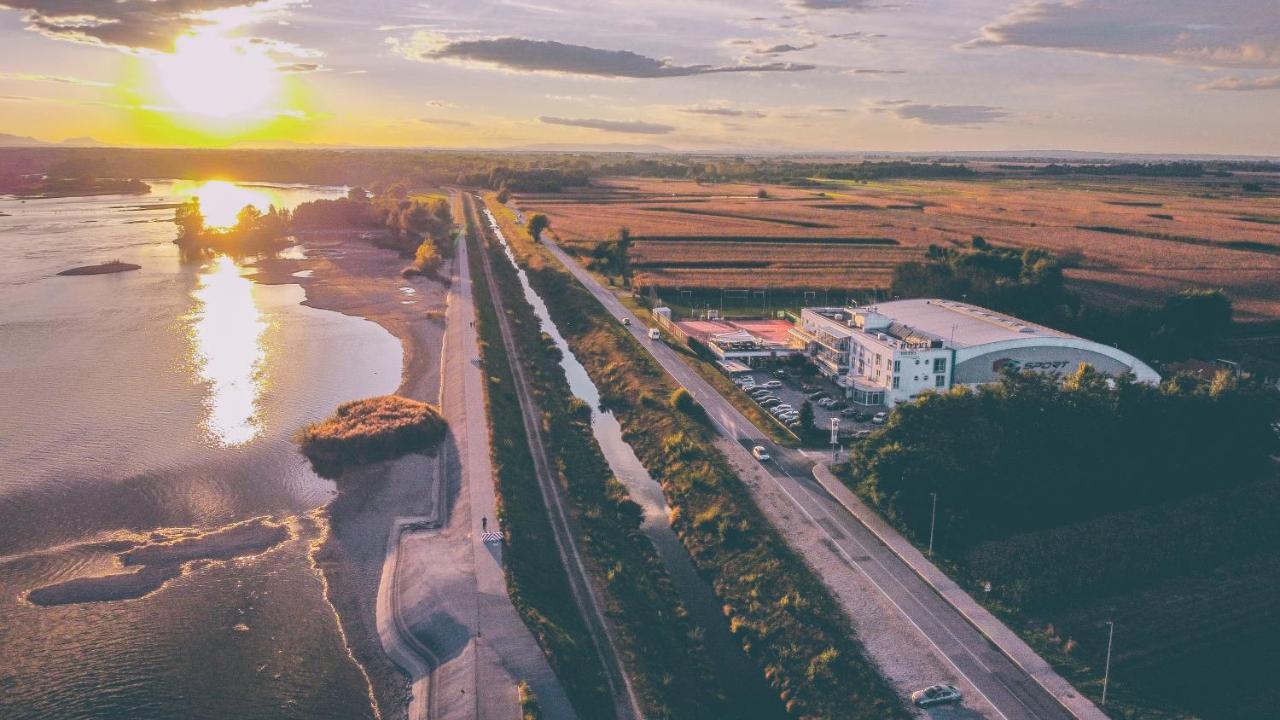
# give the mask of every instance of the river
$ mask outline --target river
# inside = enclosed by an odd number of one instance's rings
[[[155,181],[149,195],[25,200],[0,196],[0,716],[7,720],[91,718],[373,718],[367,679],[349,654],[310,551],[327,530],[318,510],[334,495],[334,485],[313,473],[290,438],[302,424],[324,417],[345,400],[394,391],[400,380],[402,353],[398,341],[375,323],[301,305],[300,286],[254,284],[252,263],[224,257],[186,263],[173,245],[172,204],[197,194],[211,223],[224,224],[243,204],[292,206],[309,199],[341,195],[341,188]],[[143,266],[142,270],[112,275],[57,277],[63,269],[115,259]]]

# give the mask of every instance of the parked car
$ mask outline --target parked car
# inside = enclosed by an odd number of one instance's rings
[[[961,691],[953,685],[947,684],[936,684],[911,694],[911,701],[917,706],[923,708],[932,707],[945,704],[957,703],[961,701],[962,695]]]
[[[826,393],[822,390],[818,390],[806,394],[806,397],[813,400],[826,397]]]
[[[845,404],[842,400],[832,399],[832,402],[826,406],[829,410],[834,411],[840,410],[845,408]]]
[[[762,388],[754,388],[748,392],[754,397],[761,397],[772,394],[769,390]]]
[[[821,389],[819,386],[812,384],[807,383],[801,385],[801,390],[806,393],[814,392]]]
[[[752,454],[757,460],[762,462],[770,460],[771,457],[764,446],[756,446],[752,448]]]
[[[817,400],[817,404],[822,407],[828,408],[837,403],[837,401],[831,398],[822,398]]]
[[[767,408],[776,405],[781,404],[781,400],[775,397],[771,397],[760,400],[759,403],[760,405]]]
[[[788,411],[779,415],[780,419],[786,422],[794,421],[799,419],[801,413],[794,411]]]
[[[789,429],[796,430],[800,429],[802,427],[802,423],[798,419],[791,421],[787,422],[786,425]]]
[[[785,378],[789,376],[789,373],[784,369],[777,369],[772,373],[774,377],[779,378]]]
[[[888,415],[887,413],[882,411],[883,412],[878,412],[872,417],[871,422],[878,425],[882,425],[886,422]]]
[[[775,389],[783,387],[783,383],[778,380],[772,380],[763,384],[763,388]]]
[[[860,411],[855,408],[850,407],[844,409],[840,411],[840,415],[846,417],[856,417],[860,415]]]

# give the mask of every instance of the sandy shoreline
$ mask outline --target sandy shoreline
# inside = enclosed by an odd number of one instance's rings
[[[324,509],[329,521],[329,531],[313,550],[313,561],[324,576],[328,598],[337,613],[351,653],[368,675],[381,717],[390,720],[406,716],[409,697],[409,682],[384,653],[377,633],[376,603],[389,529],[396,516],[427,514],[432,508],[432,493],[423,492],[423,484],[436,478],[423,476],[422,457],[412,455],[402,459],[348,470],[342,479],[345,486],[368,489],[339,495]],[[265,284],[299,284],[307,295],[303,304],[374,321],[400,340],[404,354],[399,395],[434,403],[438,402],[440,349],[443,338],[447,288],[441,281],[418,277],[406,280],[398,274],[406,262],[393,251],[376,248],[357,233],[312,235],[305,239],[306,259],[274,258],[259,261],[254,281]],[[417,471],[405,471],[412,464]]]

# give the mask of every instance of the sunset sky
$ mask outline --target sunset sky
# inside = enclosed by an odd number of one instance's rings
[[[687,150],[941,150],[1074,149],[1103,151],[1280,155],[1280,11],[1275,0],[963,0],[648,0],[494,0],[349,2],[345,0],[0,0],[0,132],[57,142],[81,136],[112,144],[166,145],[311,144],[505,148],[536,145],[635,145]]]

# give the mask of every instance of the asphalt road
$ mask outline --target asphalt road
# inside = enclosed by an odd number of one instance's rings
[[[776,445],[662,341],[648,339],[646,326],[613,295],[553,242],[543,242],[616,319],[630,318],[629,330],[675,380],[687,389],[706,411],[722,434],[735,441],[745,454],[754,445],[765,445],[774,459],[764,464],[772,480],[788,496],[800,513],[823,532],[853,572],[863,573],[934,648],[940,656],[994,708],[997,716],[1009,720],[1068,720],[1075,717],[1038,683],[982,635],[962,615],[811,478],[812,462],[803,453]]]

